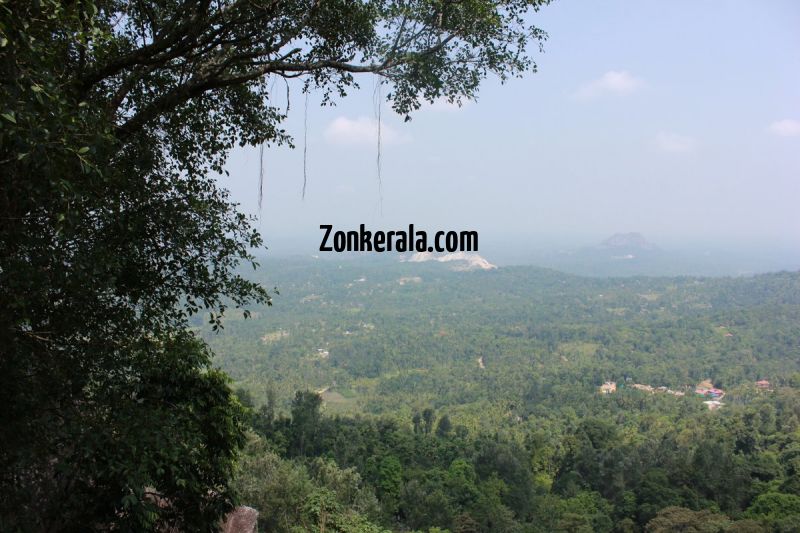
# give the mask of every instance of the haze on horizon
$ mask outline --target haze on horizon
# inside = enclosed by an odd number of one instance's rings
[[[406,123],[384,103],[380,111],[382,140],[380,184],[377,171],[375,80],[362,77],[361,88],[333,107],[320,107],[321,94],[310,93],[306,117],[299,82],[291,87],[291,112],[285,126],[297,146],[264,148],[264,188],[262,209],[258,208],[259,149],[238,149],[226,166],[231,175],[220,179],[244,212],[260,216],[257,225],[272,253],[317,253],[321,224],[332,224],[338,229],[356,229],[362,222],[372,229],[390,230],[413,223],[424,230],[477,229],[484,249],[595,245],[615,232],[637,231],[664,248],[713,246],[738,251],[755,248],[800,251],[800,52],[800,4],[789,0],[765,2],[555,2],[538,13],[536,23],[550,34],[543,54],[536,54],[539,72],[501,85],[495,80],[486,81],[477,101],[459,107],[445,102],[426,105]],[[307,189],[302,199],[304,131],[307,136]],[[273,88],[276,101],[285,106],[286,88],[280,79]]]

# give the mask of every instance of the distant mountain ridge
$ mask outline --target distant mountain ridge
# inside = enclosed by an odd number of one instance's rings
[[[659,249],[656,245],[648,241],[642,234],[635,232],[630,232],[628,233],[616,233],[602,242],[601,246],[605,248],[620,249],[651,250],[655,250]]]

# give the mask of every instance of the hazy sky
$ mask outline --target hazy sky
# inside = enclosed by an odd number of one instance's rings
[[[310,95],[308,111],[308,184],[305,200],[301,199],[303,172],[303,96],[293,93],[288,128],[298,147],[265,149],[265,189],[259,227],[274,252],[311,251],[321,235],[319,223],[351,230],[363,222],[373,229],[391,229],[413,223],[427,229],[478,229],[482,245],[511,241],[533,247],[547,243],[592,244],[618,231],[639,231],[656,243],[667,246],[713,242],[731,246],[756,243],[800,246],[800,1],[654,1],[598,2],[561,0],[543,9],[534,19],[549,35],[544,54],[535,54],[540,71],[501,86],[495,79],[486,80],[477,101],[458,109],[441,102],[423,109],[407,123],[383,107],[382,194],[378,188],[373,78],[362,78],[362,90],[332,108],[319,108],[319,95]],[[258,149],[235,151],[228,166],[231,176],[221,180],[245,212],[257,213]],[[277,82],[276,98],[285,98],[283,83]]]

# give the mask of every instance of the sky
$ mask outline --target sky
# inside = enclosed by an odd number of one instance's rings
[[[800,2],[796,1],[554,1],[531,19],[549,34],[544,53],[533,52],[539,72],[502,84],[492,78],[485,81],[476,100],[459,108],[440,101],[422,108],[407,124],[386,105],[381,110],[381,171],[379,180],[373,77],[361,78],[362,88],[333,107],[320,107],[320,94],[309,95],[307,115],[300,91],[292,90],[290,118],[284,125],[297,146],[265,148],[263,204],[258,208],[259,148],[236,149],[227,166],[230,176],[219,179],[244,212],[258,216],[257,225],[273,253],[315,253],[322,235],[319,224],[332,224],[337,229],[393,229],[413,224],[427,230],[479,230],[482,248],[508,246],[517,249],[596,244],[615,232],[638,232],[662,247],[711,246],[733,249],[755,246],[800,249]],[[302,199],[305,145],[307,185]]]

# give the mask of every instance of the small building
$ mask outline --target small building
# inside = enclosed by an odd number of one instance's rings
[[[712,411],[720,408],[724,405],[723,403],[717,400],[708,400],[710,401],[706,401],[702,402],[708,407],[708,409]]]
[[[654,392],[654,390],[652,386],[644,384],[640,384],[636,383],[638,384],[633,384],[632,387],[636,389],[648,392]]]
[[[600,392],[603,394],[610,394],[616,392],[617,386],[616,382],[608,381],[606,381],[600,388]]]
[[[722,398],[726,394],[723,390],[715,388],[709,388],[699,387],[694,391],[697,396],[709,398],[713,400],[717,400]]]
[[[771,390],[771,385],[769,381],[764,379],[763,379],[756,382],[756,387],[761,390]]]

